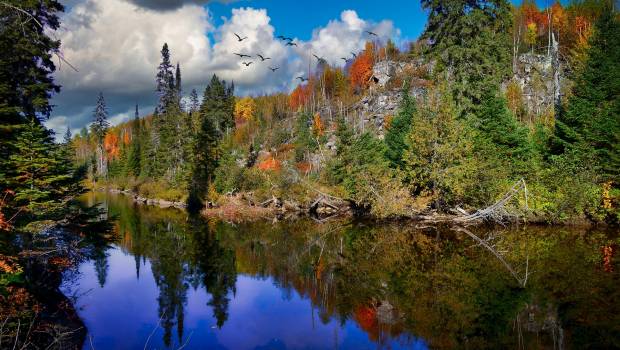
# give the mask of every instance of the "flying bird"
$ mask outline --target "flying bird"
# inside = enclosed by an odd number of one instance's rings
[[[252,56],[244,54],[236,53],[233,54],[236,55],[240,57],[241,58],[248,57],[246,58],[251,58]]]
[[[354,58],[358,57],[357,56],[354,52],[351,52],[351,53],[353,57]]]
[[[274,72],[280,68],[281,67],[274,67],[276,68],[272,67],[267,67],[273,72]]]
[[[239,43],[240,42],[241,42],[249,37],[246,37],[248,36],[241,38],[241,36],[236,33],[233,34],[238,38]]]
[[[286,46],[297,46],[297,43],[295,43],[291,41],[290,41],[286,43]]]
[[[271,59],[270,57],[265,57],[259,54],[256,55],[262,60],[260,61],[263,61]]]
[[[342,57],[340,58],[345,61],[345,63],[349,61],[349,59]]]
[[[291,42],[295,39],[293,39],[289,37],[284,37],[283,40],[287,40],[287,41]]]
[[[252,61],[248,62],[242,62],[242,64],[243,64],[247,67],[253,63]]]
[[[372,36],[379,36],[375,33],[370,31],[366,31],[366,33]]]
[[[308,81],[308,79],[304,77],[300,76],[298,76],[297,79],[298,79],[303,83],[304,81]]]
[[[280,35],[275,38],[282,40],[286,40],[287,38],[282,35]]]

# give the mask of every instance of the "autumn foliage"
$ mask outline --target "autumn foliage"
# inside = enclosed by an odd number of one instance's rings
[[[109,160],[112,159],[118,159],[119,155],[120,155],[119,138],[115,133],[111,132],[107,133],[104,139],[104,147],[106,151],[107,157]]]
[[[319,113],[315,113],[313,117],[313,125],[312,129],[315,136],[321,136],[324,134],[324,130],[325,128],[320,115]]]
[[[281,162],[273,157],[274,156],[269,156],[268,158],[258,163],[257,168],[264,171],[279,171],[281,168]]]
[[[367,43],[366,48],[363,53],[357,56],[351,65],[349,71],[350,82],[353,89],[358,91],[365,89],[369,86],[369,81],[372,76],[373,66],[373,61],[374,47],[371,43]]]
[[[303,106],[307,104],[312,94],[313,90],[313,84],[311,80],[308,84],[304,85],[298,85],[293,91],[290,96],[289,100],[289,104],[292,110],[296,110]]]

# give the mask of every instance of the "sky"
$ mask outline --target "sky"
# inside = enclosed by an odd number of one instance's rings
[[[132,118],[137,103],[142,116],[152,113],[156,104],[155,76],[162,46],[166,41],[170,48],[172,61],[181,65],[184,95],[196,89],[200,95],[213,74],[235,84],[237,95],[259,95],[282,91],[289,92],[298,84],[297,76],[306,75],[314,54],[325,58],[330,64],[341,66],[345,63],[340,57],[350,57],[352,52],[360,52],[368,39],[384,42],[392,38],[400,47],[417,38],[424,29],[427,17],[417,0],[315,0],[309,1],[280,0],[59,0],[67,7],[61,18],[61,28],[52,34],[61,41],[61,53],[78,71],[61,62],[54,77],[63,89],[51,99],[55,109],[46,125],[55,130],[59,139],[68,126],[74,134],[89,124],[98,94],[103,93],[107,103],[110,121],[114,125]],[[251,54],[253,63],[247,68],[234,53]],[[292,48],[277,38],[278,34],[293,38],[298,45]],[[260,54],[272,58],[262,63],[255,54]],[[240,43],[233,33],[249,38]],[[372,38],[366,31],[373,31],[377,36]],[[268,67],[279,67],[274,73]]]

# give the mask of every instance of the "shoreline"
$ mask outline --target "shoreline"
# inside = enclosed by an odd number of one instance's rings
[[[207,218],[220,218],[228,221],[237,222],[263,220],[284,220],[302,217],[309,217],[320,223],[335,218],[356,217],[354,210],[349,205],[336,207],[330,204],[325,205],[318,200],[308,205],[303,205],[290,200],[283,200],[274,197],[266,202],[256,204],[247,199],[242,192],[233,196],[224,196],[225,200],[223,204],[204,207],[199,214]],[[467,222],[459,221],[460,215],[445,213],[428,212],[407,216],[398,216],[386,218],[381,218],[368,215],[359,217],[379,222],[409,222],[421,224],[452,224],[468,226],[476,226],[488,224],[499,224],[485,220],[479,220]],[[141,197],[138,193],[127,190],[122,190],[108,186],[92,189],[93,191],[106,192],[125,195],[132,198],[135,203],[163,208],[172,208],[187,211],[187,205],[183,202],[162,199]],[[538,217],[526,220],[522,219],[510,223],[515,224],[546,226],[580,227],[585,228],[598,226],[604,227],[609,225],[592,222],[585,218],[576,218],[563,222],[554,223]]]

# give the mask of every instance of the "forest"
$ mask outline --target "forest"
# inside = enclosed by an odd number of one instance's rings
[[[462,222],[482,224],[534,223],[538,224],[617,227],[620,222],[620,15],[612,0],[581,0],[540,8],[531,0],[516,5],[504,0],[420,0],[429,18],[421,36],[408,44],[370,38],[362,50],[342,59],[347,63],[342,67],[315,55],[293,90],[261,95],[236,95],[235,83],[213,74],[203,91],[183,89],[183,62],[176,63],[170,43],[153,43],[162,49],[152,86],[158,100],[155,110],[145,110],[136,104],[133,119],[112,126],[104,92],[92,97],[96,104],[90,123],[74,136],[68,127],[60,142],[45,124],[54,109],[50,98],[62,92],[54,77],[58,61],[70,64],[61,52],[61,42],[49,33],[59,28],[63,5],[56,0],[0,1],[0,236],[0,323],[6,317],[28,318],[38,307],[55,316],[60,300],[68,299],[58,291],[61,271],[79,260],[98,257],[98,249],[111,243],[112,230],[96,206],[86,206],[78,198],[88,190],[123,192],[138,202],[183,208],[192,215],[221,216],[230,222],[291,213],[311,216],[319,222],[331,216],[368,219],[377,222]],[[50,242],[49,234],[59,226],[74,234]],[[54,270],[54,277],[36,279],[44,268]],[[26,234],[27,239],[12,239],[15,233]],[[70,254],[80,248],[80,259]],[[37,341],[53,339],[49,333]]]
[[[422,1],[430,17],[422,37],[401,50],[392,42],[368,41],[365,48],[340,69],[318,56],[306,78],[289,94],[235,97],[234,84],[214,76],[202,93],[183,91],[180,64],[176,65],[167,44],[163,45],[155,79],[158,105],[154,112],[135,110],[135,119],[112,127],[108,124],[104,95],[98,96],[91,126],[73,137],[66,135],[65,147],[74,150],[74,164],[85,169],[90,186],[110,187],[131,192],[143,197],[189,204],[190,208],[224,205],[240,194],[250,203],[263,203],[273,198],[296,207],[309,207],[321,192],[347,202],[360,214],[380,218],[417,216],[427,213],[452,213],[456,208],[471,211],[491,205],[522,178],[527,185],[528,196],[509,201],[506,211],[532,222],[563,223],[575,222],[618,223],[619,184],[618,16],[605,1],[576,2],[563,7],[559,2],[543,10],[527,0],[517,7],[501,2],[493,7],[482,1],[470,5],[455,1]],[[376,118],[364,115],[361,105],[377,105],[382,97],[397,97],[397,107]]]

